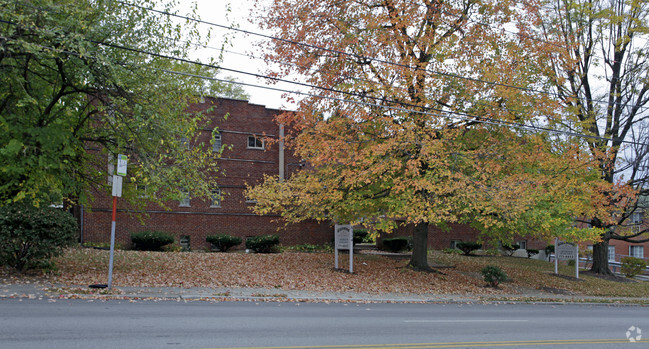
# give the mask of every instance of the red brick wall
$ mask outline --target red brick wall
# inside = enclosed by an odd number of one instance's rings
[[[478,241],[479,237],[479,232],[470,226],[465,224],[449,224],[449,230],[443,230],[433,225],[429,225],[428,240],[428,247],[431,249],[439,250],[451,247],[451,240],[459,240],[465,242]],[[399,236],[410,237],[414,228],[413,224],[412,225],[400,226],[398,230],[390,234],[380,234],[380,239]],[[513,241],[527,241],[527,247],[542,250],[549,244],[545,241],[522,237],[515,237]],[[485,248],[497,248],[497,246],[485,246]]]
[[[251,212],[251,203],[247,203],[243,194],[246,183],[255,184],[262,180],[264,174],[277,175],[279,171],[279,145],[276,140],[279,135],[279,127],[273,118],[282,111],[270,109],[238,100],[206,98],[203,103],[192,105],[189,109],[195,112],[213,108],[207,115],[206,122],[203,129],[190,144],[204,142],[209,144],[213,128],[219,130],[222,144],[227,145],[220,159],[216,159],[221,172],[217,179],[223,195],[221,207],[213,208],[205,198],[191,197],[190,207],[180,207],[178,202],[167,202],[170,212],[151,204],[145,209],[149,217],[144,216],[142,221],[122,203],[118,204],[118,215],[116,227],[116,240],[124,246],[130,246],[130,233],[145,230],[160,230],[173,234],[178,242],[181,236],[189,235],[192,249],[200,249],[209,247],[204,237],[211,234],[224,233],[242,237],[253,236],[264,234],[279,234],[281,243],[289,245],[306,243],[319,244],[330,242],[333,237],[333,229],[328,223],[307,222],[285,226],[278,216],[257,216]],[[83,215],[83,242],[108,242],[110,238],[112,200],[108,193],[97,193],[92,211],[85,211]],[[248,149],[248,137],[252,135],[266,136],[265,150]],[[290,151],[285,151],[285,174],[297,168],[298,159],[294,157]]]

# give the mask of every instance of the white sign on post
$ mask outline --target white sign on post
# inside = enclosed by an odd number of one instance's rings
[[[335,224],[335,268],[338,269],[339,267],[338,259],[339,261],[338,252],[340,250],[349,250],[350,261],[349,272],[353,274],[353,229],[352,225],[341,225]]]
[[[117,175],[113,175],[112,184],[112,196],[119,197],[121,197],[122,193],[123,181],[123,177]]]
[[[556,253],[557,259],[562,260],[570,260],[575,259],[575,249],[573,244],[567,243],[560,243],[557,247]]]
[[[575,276],[578,280],[579,276],[579,257],[578,246],[579,245],[560,241],[558,238],[555,238],[555,274],[558,274],[558,260],[575,260]]]
[[[120,176],[126,176],[127,172],[127,165],[128,159],[126,155],[120,154],[119,153],[117,160],[117,169],[116,174]]]

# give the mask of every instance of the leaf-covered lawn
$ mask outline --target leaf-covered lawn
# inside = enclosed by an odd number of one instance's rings
[[[559,270],[560,277],[554,275],[554,263],[532,259],[499,256],[495,257],[489,256],[470,257],[440,253],[434,253],[434,259],[443,263],[456,265],[458,271],[471,272],[478,272],[486,265],[495,265],[501,267],[511,279],[506,285],[511,288],[521,287],[530,289],[545,290],[551,289],[562,293],[591,296],[624,297],[649,297],[649,282],[642,282],[631,280],[624,282],[607,280],[592,276],[582,270],[578,280],[574,280],[575,272],[574,266],[560,265]]]
[[[330,253],[302,253],[288,252],[275,254],[214,253],[192,252],[176,253],[162,252],[116,251],[113,276],[113,286],[135,286],[230,287],[253,287],[317,291],[384,293],[449,294],[455,293],[498,294],[503,291],[484,287],[484,281],[454,270],[445,269],[446,275],[416,272],[404,267],[408,261],[392,259],[380,256],[354,254],[354,275],[334,270],[334,255]],[[90,249],[72,249],[55,260],[58,270],[52,281],[69,285],[85,285],[105,281],[108,267],[108,252]],[[347,266],[349,256],[341,255],[341,266]]]
[[[441,269],[446,275],[418,272],[405,268],[407,260],[398,260],[376,255],[354,254],[354,275],[334,270],[334,253],[305,253],[289,252],[274,254],[254,254],[232,253],[115,251],[113,286],[190,287],[242,287],[316,291],[384,293],[443,294],[470,294],[488,296],[496,296],[543,289],[575,295],[649,297],[649,282],[624,283],[605,280],[582,274],[579,282],[570,278],[574,273],[574,267],[562,266],[559,273],[569,278],[553,276],[553,264],[542,261],[511,257],[470,257],[432,252],[430,260],[431,264],[455,267]],[[108,260],[108,251],[76,248],[67,250],[64,255],[55,259],[57,271],[49,277],[49,281],[70,286],[103,283],[107,280]],[[496,265],[504,269],[511,280],[497,289],[485,287],[480,271],[485,265]],[[348,255],[341,255],[341,266],[347,267]]]

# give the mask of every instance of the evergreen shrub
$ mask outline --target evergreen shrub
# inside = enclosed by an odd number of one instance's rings
[[[245,244],[246,248],[258,253],[270,253],[275,251],[276,247],[280,242],[278,235],[261,235],[259,236],[251,237],[246,240]]]
[[[175,239],[171,234],[165,232],[159,231],[142,231],[142,232],[131,233],[131,240],[135,249],[139,250],[150,251],[162,251],[164,246],[173,243]]]
[[[16,203],[0,207],[0,264],[5,264],[22,272],[29,269],[51,267],[50,259],[61,254],[64,248],[72,245],[77,237],[78,225],[75,218],[68,212],[60,208],[48,207],[35,207],[27,203]]]
[[[467,256],[472,254],[472,252],[481,248],[482,248],[482,244],[475,242],[458,242],[456,245],[457,249],[461,250]]]
[[[505,272],[500,268],[496,266],[490,265],[486,265],[481,271],[485,282],[486,282],[492,287],[497,287],[501,283],[507,281],[508,278]]]
[[[221,252],[227,252],[229,249],[242,243],[242,238],[226,234],[216,234],[214,235],[210,235],[206,237],[206,241],[210,243]]]

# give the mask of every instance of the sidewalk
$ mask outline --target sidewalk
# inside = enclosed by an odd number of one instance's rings
[[[192,288],[170,287],[115,287],[111,290],[91,289],[86,286],[66,287],[44,283],[15,283],[17,284],[0,285],[0,299],[13,298],[40,299],[98,299],[102,300],[113,299],[136,300],[235,301],[315,302],[388,303],[498,303],[504,302],[562,304],[570,303],[607,305],[638,304],[649,305],[649,298],[605,297],[564,295],[559,295],[537,290],[532,290],[522,293],[486,297],[482,295],[462,294],[453,295],[443,294],[374,294],[354,292],[320,292],[293,290],[253,288]]]

